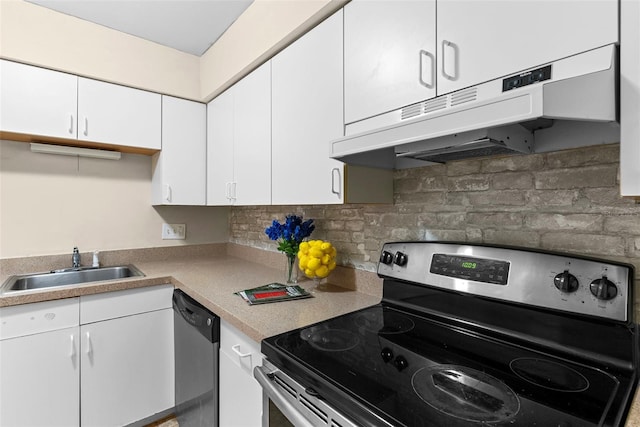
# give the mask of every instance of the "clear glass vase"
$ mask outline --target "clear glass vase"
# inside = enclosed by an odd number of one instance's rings
[[[296,254],[285,254],[286,263],[285,266],[285,284],[296,284],[298,281],[298,269],[296,265]]]

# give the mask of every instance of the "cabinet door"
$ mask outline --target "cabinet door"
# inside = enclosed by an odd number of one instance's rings
[[[345,123],[350,123],[421,101],[435,96],[436,13],[435,0],[407,1],[399,1],[353,0],[344,7],[344,71],[345,87],[344,91],[345,115]]]
[[[234,203],[238,205],[267,205],[271,203],[271,63],[267,62],[236,84],[232,89],[234,93],[234,175],[235,187],[233,191],[235,199]]]
[[[0,425],[16,427],[25,426],[49,426],[70,427],[79,425],[80,402],[79,389],[79,363],[78,326],[55,331],[4,340],[0,341]]]
[[[207,109],[207,168],[206,189],[207,193],[206,200],[207,205],[230,205],[232,201],[231,194],[233,183],[234,133],[234,95],[231,87],[208,104]]]
[[[82,353],[81,392],[82,406],[81,423],[84,427],[93,426],[122,426],[145,418],[170,408],[174,406],[174,360],[173,337],[173,313],[171,308],[99,322],[81,326]]]
[[[500,1],[454,0],[438,0],[437,18],[438,68],[438,95],[443,94],[520,71],[618,41],[618,0],[601,0],[577,2],[573,0],[540,1],[534,0]]]
[[[78,139],[88,141],[157,150],[161,149],[161,95],[140,90],[84,78],[78,78]]]
[[[339,11],[272,59],[273,130],[272,155],[272,204],[320,204],[343,203],[343,190],[339,188],[343,166],[341,162],[330,158],[330,141],[343,136],[342,21],[342,12]]]
[[[219,368],[220,372],[220,410],[219,423],[221,427],[262,426],[262,388],[251,376],[235,363],[231,357],[224,353],[220,353],[220,364]]]
[[[152,204],[157,205],[205,205],[206,191],[206,108],[205,104],[167,96],[162,96],[162,151],[154,156],[154,165],[152,181]]]
[[[10,132],[75,139],[77,126],[76,120],[77,110],[77,85],[78,80],[76,76],[8,61],[0,60],[0,130]]]
[[[253,376],[253,368],[262,364],[262,356],[260,352],[260,345],[226,322],[221,319],[220,324],[220,358],[219,374],[220,427],[230,427],[261,426],[263,406],[262,395],[262,388]]]

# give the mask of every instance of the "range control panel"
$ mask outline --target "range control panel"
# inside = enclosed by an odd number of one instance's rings
[[[631,266],[613,263],[607,260],[587,259],[577,256],[540,252],[525,249],[495,247],[483,245],[461,244],[434,242],[399,242],[384,244],[378,267],[378,274],[383,277],[412,282],[422,285],[441,288],[529,305],[628,322],[632,303],[631,293],[633,270]]]
[[[509,271],[509,263],[504,261],[454,255],[440,254],[434,254],[431,261],[430,272],[436,274],[463,279],[468,279],[476,281],[501,285],[506,285]]]
[[[503,86],[502,91],[504,92],[521,87],[551,79],[551,64],[546,66],[503,79]]]

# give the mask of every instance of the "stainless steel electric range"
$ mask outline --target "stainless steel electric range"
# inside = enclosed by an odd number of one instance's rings
[[[633,268],[629,265],[578,256],[505,247],[439,242],[402,242],[384,244],[377,272],[383,279],[383,298],[381,304],[266,339],[261,344],[267,361],[253,372],[269,397],[296,426],[472,426],[476,425],[515,426],[622,426],[637,384],[638,354],[636,327],[633,321]]]

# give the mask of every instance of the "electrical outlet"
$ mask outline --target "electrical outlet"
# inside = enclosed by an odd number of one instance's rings
[[[162,228],[162,240],[184,240],[186,237],[186,224],[169,224],[163,223]]]

